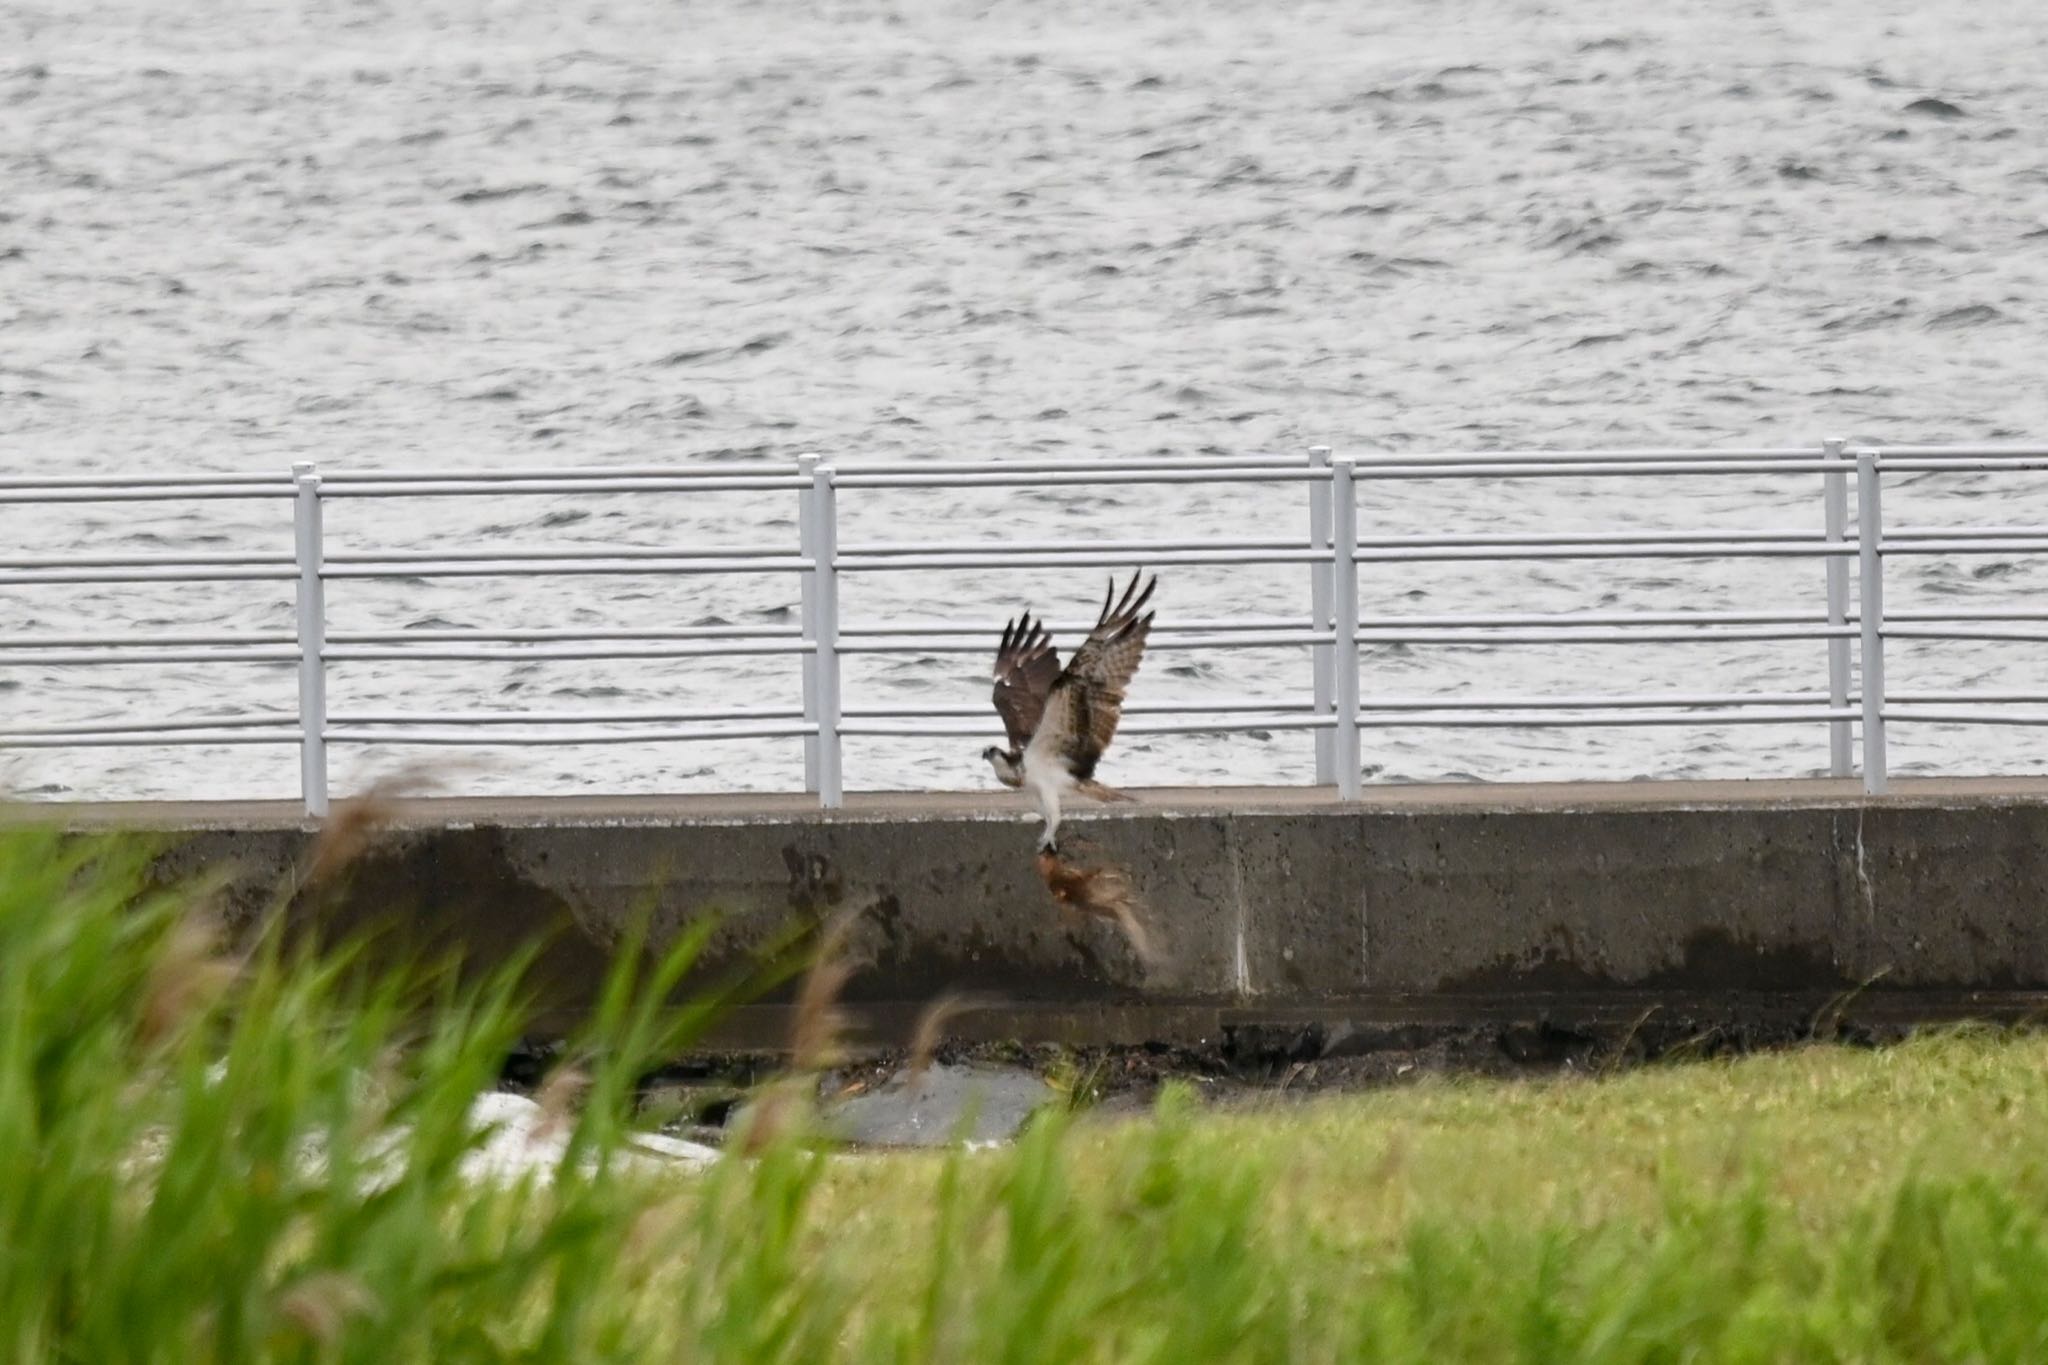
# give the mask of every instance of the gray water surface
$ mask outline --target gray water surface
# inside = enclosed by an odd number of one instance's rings
[[[1945,6],[1870,0],[1646,6],[1617,0],[1226,4],[432,3],[52,0],[0,9],[0,476],[116,471],[279,471],[304,458],[332,467],[418,469],[779,460],[813,449],[841,462],[1442,449],[2048,439],[2042,304],[2048,268],[2048,21],[2035,0]],[[793,498],[649,495],[337,504],[328,515],[335,550],[794,543]],[[1360,503],[1365,534],[1820,525],[1819,478],[1701,481],[1370,485]],[[842,540],[1300,535],[1307,518],[1300,487],[845,494]],[[1812,726],[1607,731],[1391,730],[1366,736],[1375,779],[1778,775],[1825,765],[1826,731]],[[1369,648],[1367,694],[1814,691],[1826,684],[1819,641],[1653,647]],[[1374,567],[1361,588],[1367,612],[1814,608],[1820,565],[1648,561]],[[794,702],[795,666],[783,660],[335,666],[335,709],[427,713]],[[332,589],[334,628],[687,625],[788,620],[796,587],[778,579],[405,580]],[[786,789],[801,779],[793,741],[429,753],[462,791]],[[0,717],[26,726],[291,708],[288,666],[0,669]],[[22,555],[287,550],[283,504],[0,506],[0,535]],[[288,584],[0,586],[0,634],[290,628]],[[297,781],[290,749],[23,751],[0,760],[0,784],[50,797],[286,795]],[[870,575],[845,585],[848,618],[998,621],[1021,606],[1085,615],[1101,588],[1096,570]],[[1124,783],[1307,780],[1305,736],[1121,739],[1104,775]],[[2033,474],[1898,479],[1889,523],[2048,524],[2048,479]],[[1303,651],[1153,656],[1137,686],[1153,698],[1304,693]],[[1894,565],[1891,607],[2039,603],[2036,561],[1981,557]],[[987,694],[981,659],[941,654],[851,662],[847,704],[979,704]],[[1158,605],[1185,617],[1306,611],[1300,568],[1171,570]],[[1897,644],[1894,688],[2031,688],[2040,645]],[[2048,747],[2033,731],[1915,725],[1893,735],[1900,768],[2040,772]],[[851,786],[983,786],[977,740],[849,742]],[[343,788],[420,752],[347,748],[335,756]]]

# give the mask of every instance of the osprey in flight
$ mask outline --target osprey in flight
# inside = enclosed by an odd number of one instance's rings
[[[1030,789],[1046,821],[1039,848],[1055,852],[1062,794],[1076,790],[1097,800],[1129,800],[1094,780],[1097,763],[1115,735],[1126,687],[1137,670],[1153,618],[1151,611],[1140,615],[1156,586],[1156,575],[1138,592],[1138,574],[1118,599],[1113,576],[1097,624],[1063,670],[1044,626],[1027,613],[1006,625],[995,661],[993,703],[1006,728],[1008,749],[990,746],[983,753],[1004,786]]]

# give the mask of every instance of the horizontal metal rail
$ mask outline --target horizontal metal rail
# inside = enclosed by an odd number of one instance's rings
[[[1675,611],[1618,613],[1513,613],[1436,615],[1360,616],[1360,629],[1483,629],[1522,626],[1567,630],[1629,626],[1754,624],[1826,627],[1826,620],[1809,612],[1745,612]],[[1888,622],[2048,621],[2048,608],[1960,609],[1887,611]],[[1856,610],[1846,611],[1847,621],[1858,621]]]
[[[1357,636],[1360,643],[1445,646],[1482,646],[1560,644],[1583,645],[1627,645],[1789,641],[1855,637],[1855,627],[1812,626],[1795,629],[1783,628],[1702,627],[1680,631],[1567,629],[1540,631],[1472,628],[1466,631],[1360,630]]]
[[[72,666],[211,663],[294,663],[301,657],[296,649],[263,648],[243,650],[149,650],[115,653],[80,651],[0,652],[0,667],[59,667]]]
[[[173,549],[0,556],[0,587],[294,582],[296,628],[0,634],[0,668],[251,664],[297,666],[301,701],[294,713],[93,720],[0,730],[0,747],[297,744],[308,811],[325,810],[327,744],[515,746],[803,739],[810,781],[825,805],[838,802],[844,737],[997,737],[1002,722],[979,696],[937,704],[840,697],[846,656],[989,654],[1002,627],[994,621],[841,622],[839,576],[894,572],[1225,566],[1305,569],[1311,613],[1161,619],[1148,641],[1154,652],[1308,648],[1313,687],[1299,698],[1133,696],[1119,733],[1127,736],[1301,732],[1317,735],[1318,779],[1356,793],[1360,728],[1827,725],[1834,772],[1849,771],[1852,731],[1860,733],[1867,789],[1883,790],[1885,723],[2048,724],[2048,690],[1884,690],[1886,642],[2048,643],[2048,606],[1883,609],[1883,562],[1893,557],[2048,555],[2048,524],[1882,526],[1880,487],[1885,474],[2048,472],[2048,444],[1856,447],[1834,437],[1813,447],[1386,453],[1334,461],[1328,451],[1177,458],[896,461],[839,470],[817,459],[567,468],[318,471],[302,463],[289,478],[249,473],[25,476],[0,479],[0,506],[294,499],[291,551]],[[797,574],[802,624],[329,630],[324,591],[360,581]],[[794,495],[795,544],[623,545],[604,543],[329,549],[320,509],[334,499],[703,494]],[[1230,536],[839,541],[838,491],[1022,489],[1030,493],[1169,485],[1303,487],[1308,536],[1248,526]],[[1740,609],[1359,613],[1360,574],[1393,564],[1804,559],[1828,566],[1826,610]],[[1353,496],[1360,481],[1692,477],[1816,478],[1827,509],[1813,524],[1713,527],[1402,531],[1375,523]],[[1360,695],[1391,647],[1652,646],[1741,643],[1825,644],[1827,689],[1743,693]],[[784,655],[801,661],[803,704],[750,695],[725,704],[498,710],[326,706],[327,673],[357,663],[623,661]],[[1051,623],[1071,652],[1095,621],[1080,616]],[[1855,557],[1861,607],[1849,606],[1847,561]]]
[[[655,466],[579,467],[506,470],[477,469],[331,471],[322,475],[326,489],[365,484],[508,483],[554,482],[597,483],[634,479],[659,480],[665,483],[688,479],[722,479],[752,476],[791,479],[787,466],[767,461],[701,467]],[[0,478],[0,491],[245,487],[266,489],[287,497],[296,491],[291,475],[212,473],[187,475],[115,474]]]
[[[1401,461],[1357,465],[1356,477],[1362,481],[1482,478],[1692,476],[1750,475],[1779,476],[1835,472],[1842,466],[1817,459],[1720,459],[1700,458],[1688,461],[1651,459],[1565,462],[1504,460],[1486,463],[1437,463]]]
[[[849,472],[838,475],[837,486],[847,489],[905,488],[1034,488],[1091,487],[1156,484],[1229,483],[1269,483],[1276,484],[1325,481],[1329,475],[1301,467],[1239,466],[1192,468],[1153,466],[1125,470],[1112,466],[1074,472],[1036,474],[1008,470],[992,473],[951,473],[947,472],[880,474]]]
[[[0,556],[0,570],[151,568],[204,568],[273,567],[289,573],[295,566],[290,554],[141,555]]]
[[[1361,709],[1369,711],[1522,710],[1588,710],[1597,708],[1638,709],[1705,707],[1779,707],[1808,704],[1826,707],[1829,698],[1825,692],[1755,694],[1643,694],[1560,696],[1495,696],[1481,695],[1361,697]]]
[[[188,647],[209,645],[238,646],[292,645],[295,641],[291,634],[283,632],[250,633],[177,632],[117,637],[96,635],[63,634],[0,635],[0,649],[34,649],[79,647],[108,648]]]
[[[2037,608],[1997,608],[1981,609],[1955,608],[1943,610],[1908,610],[1887,612],[1887,620],[1914,622],[1965,621],[2048,621],[2048,610]]]
[[[1330,643],[1335,638],[1330,631],[1299,630],[1290,632],[1244,633],[1208,636],[1156,631],[1148,637],[1147,648],[1152,651],[1166,651],[1279,647]],[[843,654],[929,654],[950,653],[985,654],[990,652],[989,644],[980,640],[908,638],[901,640],[865,637],[856,641],[841,641],[838,651]]]
[[[0,732],[13,737],[53,737],[67,735],[198,732],[234,730],[284,730],[287,738],[296,739],[299,719],[293,713],[268,716],[243,716],[154,719],[146,721],[116,721],[104,720],[32,727],[3,727]]]
[[[1361,617],[1358,640],[1370,643],[1506,644],[1511,643],[1639,643],[1826,638],[1856,633],[1851,628],[1826,626],[1802,614],[1680,613],[1594,614],[1567,620],[1545,613],[1463,617]],[[603,628],[500,631],[449,629],[331,632],[330,646],[389,645],[401,647],[375,655],[352,650],[330,651],[330,657],[425,658],[430,645],[594,644],[604,642],[759,641],[797,646],[801,635],[787,628],[703,627],[662,630]],[[984,653],[1001,631],[1000,624],[907,624],[898,628],[874,625],[844,627],[841,653]],[[210,646],[266,652],[292,644],[286,633],[234,634],[196,633],[123,637],[68,635],[0,637],[0,651],[53,649],[136,650]],[[1304,622],[1283,630],[1268,622],[1194,621],[1173,628],[1155,627],[1150,643],[1154,649],[1206,649],[1330,644],[1333,632],[1309,630]],[[1716,624],[1723,621],[1783,623],[1798,630],[1726,630]],[[1647,626],[1668,622],[1685,623],[1685,630],[1663,632],[1614,628],[1609,622]],[[2048,611],[1991,614],[1983,619],[2048,620]],[[1049,625],[1050,630],[1084,634],[1093,622],[1065,622]],[[229,655],[152,656],[153,661],[204,661]],[[539,651],[507,649],[490,657],[547,658]],[[231,656],[266,660],[295,657],[282,651]],[[1538,631],[1511,631],[1524,623],[1539,625]],[[1888,634],[1909,635],[1917,632],[1888,627]],[[743,649],[731,653],[802,652]],[[648,657],[689,657],[665,652]],[[1984,638],[2031,638],[1993,634]]]
[[[221,483],[191,484],[125,484],[120,486],[55,488],[40,486],[30,489],[0,489],[0,505],[28,505],[84,503],[287,500],[294,496],[290,481],[283,481],[272,485]]]
[[[1947,473],[1980,472],[2048,472],[2048,454],[2019,456],[1955,456],[1944,458],[1884,458],[1883,469],[1887,472],[1924,472]]]
[[[325,498],[364,498],[539,495],[544,494],[606,495],[617,494],[789,491],[802,487],[802,481],[794,476],[626,478],[574,480],[556,479],[454,479],[438,482],[343,482],[322,492]]]
[[[1621,710],[1606,712],[1567,713],[1535,710],[1510,713],[1464,712],[1441,714],[1402,712],[1362,715],[1359,724],[1376,728],[1421,727],[1456,728],[1489,728],[1614,727],[1679,725],[1712,727],[1727,724],[1798,724],[1855,719],[1859,713],[1847,708],[1821,707],[1779,710],[1683,710],[1668,712]]]
[[[287,497],[295,491],[290,475],[221,473],[188,475],[156,475],[150,474],[14,477],[0,478],[0,491],[10,492],[43,490],[56,491],[107,489],[123,490],[146,489],[178,490],[217,487],[241,487],[265,489]]]
[[[1488,562],[1500,561],[1749,558],[1847,558],[1855,556],[1855,546],[1814,542],[1773,542],[1732,540],[1676,543],[1615,543],[1603,545],[1552,545],[1524,542],[1509,542],[1478,548],[1447,548],[1359,549],[1356,558],[1359,563],[1418,563],[1465,561]]]
[[[716,559],[669,559],[621,560],[597,555],[571,563],[535,562],[501,558],[462,560],[428,560],[394,563],[381,560],[323,568],[321,576],[328,580],[349,579],[462,577],[550,577],[566,574],[606,576],[765,574],[809,569],[809,561],[793,556]]]
[[[377,485],[466,483],[517,483],[550,482],[600,483],[627,480],[655,480],[666,483],[680,480],[750,478],[792,479],[788,464],[769,461],[735,461],[700,466],[678,465],[637,465],[523,468],[510,470],[445,468],[417,470],[372,469],[323,472],[323,486],[330,488],[364,484]]]
[[[1697,543],[1732,545],[1774,545],[1824,542],[1824,533],[1790,528],[1772,528],[1754,531],[1732,532],[1721,530],[1672,530],[1613,532],[1503,533],[1448,535],[1360,536],[1359,549],[1406,548],[1448,549],[1485,547],[1686,545]]]
[[[1889,537],[1879,543],[1880,553],[1888,555],[1917,555],[2036,554],[2048,552],[2048,537],[2002,540],[1983,540],[1964,538],[1940,540],[1900,540]]]
[[[646,465],[406,470],[376,469],[328,471],[321,475],[327,496],[342,488],[395,488],[401,485],[564,484],[584,485],[632,482],[693,485],[738,479],[775,481],[775,486],[798,487],[800,480],[783,462],[751,461],[700,466]],[[1300,468],[1297,457],[1276,454],[1221,457],[1177,457],[1131,462],[1094,459],[883,462],[861,465],[862,473],[880,475],[917,475],[934,472],[1021,475],[1110,471]],[[110,474],[0,478],[0,492],[45,492],[165,490],[183,495],[219,488],[246,488],[285,498],[295,492],[290,475],[234,473],[199,474]]]
[[[59,584],[151,584],[171,582],[281,582],[294,580],[298,575],[291,569],[229,568],[216,569],[196,568],[154,569],[146,572],[120,569],[55,570],[44,572],[0,572],[0,586],[24,586]]]
[[[1881,632],[1885,639],[1892,640],[1960,641],[1998,641],[2018,643],[2048,642],[2048,631],[2003,630],[1979,627],[1901,627],[1885,625]]]
[[[942,465],[929,461],[885,461],[859,464],[856,471],[862,475],[911,475],[931,472],[1025,474],[1091,473],[1105,469],[1188,471],[1218,469],[1235,471],[1250,468],[1302,468],[1300,456],[1283,454],[1233,456],[1155,457],[1113,461],[1081,458],[960,461],[946,460]]]
[[[744,478],[796,480],[785,463],[758,459],[693,466],[685,464],[493,468],[375,469],[322,471],[326,491],[355,486],[560,482],[578,484],[656,481],[663,483]],[[858,476],[949,474],[999,475],[1103,472],[1118,482],[1121,474],[1154,471],[1301,469],[1301,461],[1294,455],[1276,453],[1226,456],[1183,456],[1113,461],[1087,458],[1041,459],[886,461],[859,465]],[[1707,450],[1675,448],[1372,453],[1357,458],[1358,475],[1366,477],[1383,464],[1466,466],[1497,463],[1673,463],[1813,459],[1823,454],[1818,447],[1738,447]],[[217,472],[193,474],[104,474],[0,478],[0,491],[252,488],[287,497],[294,489],[289,474]],[[1905,459],[2048,458],[2048,446],[1888,446],[1886,456]]]
[[[801,721],[800,707],[655,709],[592,711],[337,712],[330,715],[330,739],[354,728],[392,729],[384,738],[403,738],[405,727],[464,725],[641,725],[754,720]],[[1360,712],[1474,710],[1582,710],[1594,707],[1633,709],[1746,707],[1826,702],[1825,693],[1541,697],[1362,697]],[[214,743],[215,731],[274,731],[279,738],[297,739],[297,717],[284,715],[86,722],[1,731],[8,739],[98,735],[164,736],[164,743]],[[1267,728],[1268,721],[1287,724],[1312,708],[1312,702],[1288,703],[1261,698],[1199,699],[1132,701],[1122,709],[1126,715],[1201,715],[1243,713],[1265,718],[1248,722],[1255,728]],[[924,717],[976,719],[977,724],[959,729],[962,734],[982,734],[997,725],[984,705],[848,707],[846,717],[864,720],[913,720]],[[2048,693],[1910,694],[1900,700],[1970,703],[2018,701],[2048,703]],[[1173,732],[1136,727],[1124,727],[1124,733]],[[1329,725],[1327,717],[1312,724]]]
[[[601,481],[625,479],[707,479],[762,476],[791,478],[788,464],[769,461],[734,462],[705,466],[641,465],[561,467],[508,470],[445,469],[414,471],[388,470],[341,471],[322,475],[327,484],[372,483],[566,480],[571,481]],[[1187,469],[1269,467],[1300,468],[1300,458],[1286,454],[1254,455],[1163,457],[1128,461],[1078,458],[1040,459],[885,461],[860,464],[862,474],[918,474],[936,472],[1027,474],[1095,471],[1105,469]]]
[[[1886,699],[1886,705],[2004,704],[2048,704],[2048,691],[2001,691],[1979,690],[1951,691],[1896,690],[1889,693]]]
[[[1792,459],[1816,460],[1825,456],[1824,446],[1800,447],[1746,447],[1709,449],[1657,448],[1627,450],[1501,450],[1477,452],[1431,451],[1360,455],[1355,461],[1357,477],[1370,477],[1383,465],[1456,467],[1504,463],[1567,464],[1606,463],[1674,463],[1782,461]]]
[[[584,729],[567,732],[544,731],[453,730],[333,728],[323,731],[325,741],[389,745],[470,746],[566,746],[600,744],[646,744],[677,741],[720,741],[767,738],[795,738],[816,733],[817,726],[794,720],[788,723],[707,728],[638,728],[627,731],[593,733]]]
[[[513,630],[492,630],[449,628],[429,628],[388,631],[333,631],[327,635],[329,642],[352,644],[407,643],[487,643],[554,642],[730,640],[801,640],[800,632],[795,629],[740,626],[658,628],[556,628]]]
[[[301,743],[301,732],[296,728],[282,732],[261,732],[240,729],[182,732],[172,735],[156,735],[117,731],[44,735],[33,733],[0,732],[0,749],[41,749],[64,748],[214,746],[264,744],[291,745]]]
[[[328,719],[336,727],[540,724],[583,725],[631,725],[665,723],[771,720],[802,721],[801,707],[726,707],[703,709],[649,709],[581,712],[567,710],[435,712],[334,712]]]
[[[1884,535],[1885,544],[1911,540],[1976,539],[2000,540],[2022,538],[2048,538],[2048,526],[2010,526],[1972,527],[1943,525],[1939,526],[1887,528]]]
[[[1296,540],[1207,538],[1198,540],[1182,539],[1161,539],[1110,541],[1034,541],[989,539],[948,542],[874,542],[841,544],[838,562],[845,567],[850,558],[860,559],[907,555],[958,554],[1024,556],[1077,552],[1131,554],[1197,549],[1216,551],[1298,551],[1302,548]]]
[[[1278,701],[1268,698],[1213,698],[1141,699],[1135,697],[1127,700],[1121,709],[1123,715],[1191,715],[1239,713],[1284,714],[1313,711],[1314,703],[1307,699],[1297,702]],[[1000,721],[987,702],[977,704],[927,704],[884,706],[848,706],[842,715],[864,719],[904,719],[920,717],[949,718],[981,718],[981,730],[1000,729]]]
[[[1879,450],[1881,457],[1888,465],[1894,460],[1938,458],[1957,459],[1982,458],[2015,458],[2048,457],[2048,444],[1978,444],[1956,443],[1941,445],[1886,445]]]
[[[595,544],[583,547],[528,550],[500,550],[463,554],[440,551],[392,551],[331,553],[324,557],[326,565],[405,564],[474,564],[525,563],[566,565],[563,572],[582,572],[576,566],[586,562],[655,560],[669,562],[728,561],[750,559],[790,560],[795,567],[808,567],[808,561],[792,555],[786,548],[714,546],[678,547],[624,547]]]
[[[959,569],[964,568],[1100,567],[1121,568],[1129,566],[1131,556],[1127,552],[1080,549],[1053,552],[972,554],[966,553],[938,554],[842,555],[833,560],[840,572],[862,572]],[[1307,549],[1248,551],[1194,550],[1157,551],[1146,555],[1145,568],[1181,565],[1227,565],[1319,563],[1330,561],[1329,552]]]
[[[970,623],[906,620],[895,624],[855,623],[841,626],[840,637],[921,637],[972,636],[993,640],[1000,636],[1003,623],[994,621]],[[1175,618],[1171,622],[1161,621],[1154,626],[1154,638],[1167,633],[1220,634],[1233,632],[1256,633],[1312,629],[1313,622],[1307,617]],[[1049,632],[1084,635],[1097,624],[1096,620],[1075,617],[1042,621]]]
[[[1311,730],[1336,725],[1335,717],[1278,713],[1267,716],[1185,722],[1161,722],[1131,721],[1118,726],[1118,736],[1200,734],[1292,730]],[[902,722],[883,720],[842,721],[838,732],[848,736],[894,737],[978,737],[991,735],[990,723]]]
[[[1501,613],[1377,616],[1361,615],[1360,629],[1402,629],[1539,627],[1560,629],[1605,628],[1631,626],[1798,625],[1825,626],[1827,618],[1808,612],[1651,611],[1645,612]]]
[[[631,643],[557,647],[455,648],[436,646],[410,648],[381,646],[334,645],[327,648],[323,657],[333,662],[355,662],[376,660],[536,662],[549,660],[662,659],[810,654],[816,649],[815,643],[798,640],[743,641],[636,645]]]
[[[1938,708],[1887,708],[1887,718],[1895,720],[1929,723],[2014,725],[2027,727],[2048,725],[2048,712],[2027,712],[2001,711],[1994,713],[1952,711]]]
[[[446,630],[334,632],[327,638],[341,644],[392,644],[425,646],[441,642],[473,645],[532,643],[593,643],[604,641],[662,642],[745,640],[801,642],[794,631],[760,631],[741,628],[728,631],[707,628],[698,630],[648,631],[592,629],[585,630],[483,631]],[[259,650],[294,644],[291,635],[175,634],[125,637],[70,635],[32,636],[0,638],[0,651],[61,649],[128,650],[214,646]],[[410,649],[392,657],[417,657]]]

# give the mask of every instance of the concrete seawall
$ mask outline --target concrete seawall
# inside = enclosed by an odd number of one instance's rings
[[[2048,780],[1911,782],[1875,801],[1838,781],[1379,788],[1353,805],[1310,791],[1145,792],[1137,805],[1079,812],[1068,849],[1127,869],[1164,956],[1147,966],[1110,924],[1063,922],[1032,866],[1035,824],[1012,796],[856,796],[845,811],[821,813],[800,797],[404,802],[338,891],[314,898],[297,888],[315,832],[286,804],[15,807],[9,818],[55,819],[73,828],[133,827],[174,837],[166,874],[232,867],[231,903],[246,914],[280,894],[332,925],[395,918],[415,940],[493,955],[562,927],[544,962],[552,1003],[570,1012],[587,996],[629,914],[651,905],[658,934],[718,913],[706,968],[732,969],[788,928],[846,908],[856,914],[848,999],[879,1038],[944,989],[974,992],[998,1004],[965,1031],[1086,1042],[1190,1041],[1257,1026],[1384,1029],[1509,1017],[1565,1028],[1662,1009],[1680,1028],[1745,1015],[1801,1019],[1854,991],[1854,1010],[1915,1018],[2028,1013],[2048,999]],[[736,1019],[737,1034],[776,1027],[769,1008]]]

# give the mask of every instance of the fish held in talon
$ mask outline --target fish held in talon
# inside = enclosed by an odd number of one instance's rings
[[[1036,868],[1063,917],[1080,916],[1109,920],[1123,933],[1140,961],[1150,966],[1159,962],[1159,956],[1138,914],[1139,903],[1134,886],[1125,870],[1107,863],[1076,863],[1049,849],[1041,848],[1036,855]]]

